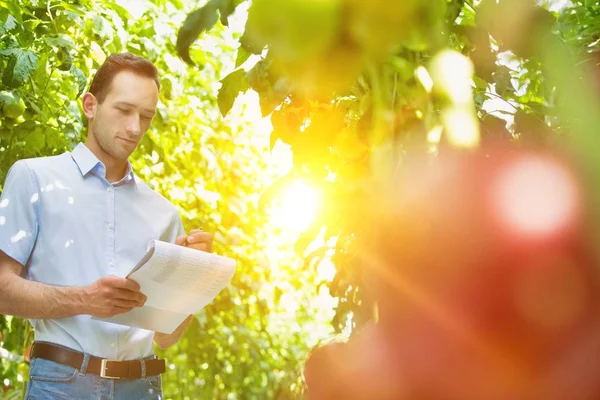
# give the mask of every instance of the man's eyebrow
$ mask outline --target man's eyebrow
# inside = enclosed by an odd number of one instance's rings
[[[131,107],[135,107],[135,105],[134,104],[123,101],[119,101],[114,104],[119,105],[123,105]]]
[[[136,105],[128,102],[122,101],[120,101],[115,103],[117,105],[121,105],[128,106],[134,108],[136,107]],[[144,109],[144,111],[152,114],[153,116],[156,112],[156,110],[155,109]]]

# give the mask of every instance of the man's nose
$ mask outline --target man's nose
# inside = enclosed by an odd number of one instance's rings
[[[127,120],[126,130],[128,134],[137,135],[139,135],[140,131],[140,119],[139,115],[133,115]]]

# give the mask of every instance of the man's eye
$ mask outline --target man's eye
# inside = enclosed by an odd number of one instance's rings
[[[117,108],[120,112],[125,114],[129,113],[129,110],[127,109],[121,108]]]

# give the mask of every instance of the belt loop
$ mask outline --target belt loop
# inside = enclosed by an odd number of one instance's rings
[[[141,368],[141,379],[142,379],[146,377],[146,361],[143,357],[141,360],[140,358]]]
[[[87,371],[89,359],[90,359],[90,354],[88,353],[84,353],[84,357],[82,363],[82,364],[79,370],[79,375],[81,376],[85,376]]]
[[[34,358],[30,356],[34,354],[34,350],[36,346],[37,342],[35,341],[34,341],[31,346],[29,353],[30,358],[30,362],[31,362],[31,358]]]

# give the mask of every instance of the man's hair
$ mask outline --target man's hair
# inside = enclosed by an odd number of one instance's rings
[[[142,57],[136,56],[130,53],[116,53],[109,56],[96,72],[89,89],[89,92],[94,95],[99,103],[102,103],[108,94],[113,79],[120,71],[130,71],[136,74],[150,78],[154,80],[159,90],[160,86],[158,75],[158,71],[154,64]]]

